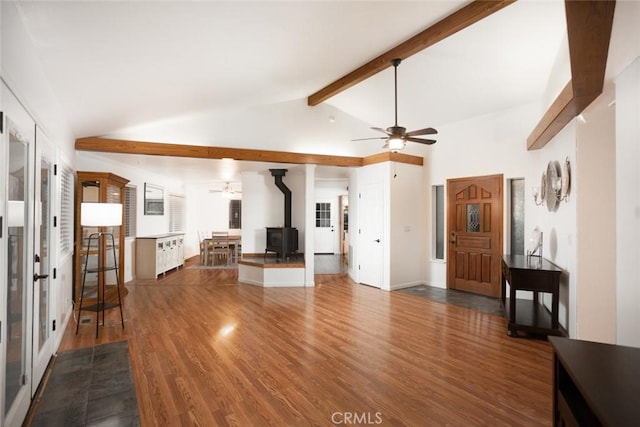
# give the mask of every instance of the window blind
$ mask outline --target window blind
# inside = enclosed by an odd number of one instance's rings
[[[125,188],[125,237],[135,237],[137,233],[137,186],[127,185]]]
[[[63,165],[60,172],[60,246],[61,254],[67,254],[73,252],[74,240],[74,232],[73,228],[74,224],[74,196],[75,174],[72,168]]]
[[[173,194],[169,194],[169,232],[175,232],[184,231],[185,227],[185,203],[184,196]]]

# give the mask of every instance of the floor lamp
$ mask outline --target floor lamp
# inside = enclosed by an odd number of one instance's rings
[[[114,203],[81,203],[81,211],[80,220],[82,228],[98,228],[97,232],[89,234],[87,242],[85,262],[83,268],[83,276],[79,302],[78,320],[76,328],[77,335],[80,322],[80,314],[83,310],[96,312],[96,339],[98,336],[99,313],[102,313],[102,322],[104,326],[104,310],[119,306],[122,326],[124,328],[117,258],[115,247],[114,233],[100,230],[107,227],[118,227],[122,225],[123,209],[122,204]],[[83,308],[83,303],[87,273],[97,274],[96,303]],[[105,294],[105,274],[109,271],[115,271],[118,302],[111,303],[106,301]],[[89,261],[93,242],[97,245],[97,264],[89,266]],[[105,252],[109,243],[111,247],[113,256],[113,264],[109,263]]]

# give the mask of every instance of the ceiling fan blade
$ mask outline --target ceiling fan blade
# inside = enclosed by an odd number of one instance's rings
[[[386,134],[390,136],[392,134],[387,131],[387,130],[377,127],[371,127],[372,130],[375,130]]]
[[[408,138],[405,139],[408,141],[425,144],[429,145],[433,144],[437,142],[436,140],[429,139],[425,139],[408,137]]]
[[[370,138],[365,138],[353,139],[350,141],[359,141],[370,140],[374,140],[387,139],[387,137],[372,137]]]
[[[424,135],[437,134],[437,130],[433,128],[430,127],[425,129],[415,130],[407,133],[406,135],[410,137],[415,136]]]

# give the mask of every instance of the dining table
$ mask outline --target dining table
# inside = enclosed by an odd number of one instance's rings
[[[232,258],[236,264],[238,260],[239,248],[241,244],[241,235],[228,235],[228,243],[229,247],[233,252]],[[209,248],[215,246],[220,240],[219,238],[215,239],[211,238],[207,238],[203,240],[204,244],[204,261],[205,265],[209,265]]]

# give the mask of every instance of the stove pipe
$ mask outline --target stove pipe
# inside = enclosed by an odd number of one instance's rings
[[[291,204],[291,192],[289,188],[283,183],[282,179],[285,175],[288,169],[269,169],[275,181],[275,185],[281,190],[284,195],[284,228],[291,228],[291,213],[292,209]]]

